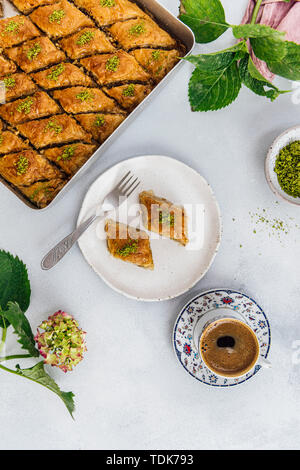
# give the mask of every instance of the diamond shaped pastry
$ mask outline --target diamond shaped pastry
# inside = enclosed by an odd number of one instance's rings
[[[93,139],[102,144],[123,121],[127,115],[123,114],[106,114],[90,113],[85,114],[81,114],[75,115],[75,117],[84,129],[93,136]]]
[[[63,62],[45,70],[31,74],[31,76],[36,83],[43,88],[49,90],[57,88],[75,86],[91,86],[94,84],[91,78],[81,70],[77,66],[67,62]]]
[[[42,153],[47,159],[53,161],[57,165],[68,175],[74,175],[80,168],[90,157],[96,150],[96,146],[94,145],[79,143],[72,143],[61,147],[57,147],[45,150]]]
[[[0,27],[1,47],[4,48],[11,47],[13,46],[34,38],[40,36],[40,32],[30,20],[26,16],[20,15],[15,16],[7,18],[0,20]]]
[[[0,78],[8,74],[10,74],[16,71],[17,67],[16,66],[12,61],[8,60],[1,55],[0,56]]]
[[[12,0],[12,2],[16,7],[18,10],[25,14],[27,14],[31,12],[34,8],[44,5],[51,4],[52,4],[58,1],[56,0]]]
[[[151,92],[152,88],[148,85],[135,84],[131,83],[132,84],[128,84],[110,88],[104,88],[104,90],[108,95],[112,97],[124,108],[128,111],[132,111],[140,102],[144,100],[147,95]]]
[[[59,43],[62,48],[66,53],[69,58],[75,60],[87,56],[100,53],[109,53],[115,51],[115,47],[111,43],[103,32],[96,28],[84,28],[78,32],[61,40]]]
[[[47,206],[54,198],[59,192],[66,183],[67,181],[60,178],[55,178],[48,181],[37,182],[27,187],[20,187],[19,190],[35,205],[39,208],[43,208]]]
[[[117,21],[122,21],[146,15],[136,4],[130,1],[126,0],[74,0],[74,2],[78,7],[82,8],[94,18],[96,22],[99,26],[105,26],[110,25]]]
[[[54,99],[58,100],[61,105],[66,112],[75,114],[82,112],[98,111],[103,112],[117,112],[119,109],[114,100],[108,97],[98,88],[72,87],[61,90],[57,90],[53,92]]]
[[[152,49],[148,49],[142,48],[132,51],[131,53],[136,59],[145,69],[152,77],[156,83],[163,79],[168,72],[178,63],[180,55],[179,51],[176,49],[168,50]]]
[[[25,149],[28,149],[29,145],[18,136],[14,133],[10,131],[3,131],[2,133],[0,129],[0,154],[6,154],[12,152],[18,152]]]
[[[37,87],[30,77],[24,73],[13,73],[15,74],[10,74],[4,77],[3,78],[5,90],[5,101],[8,102],[15,99],[19,98],[20,96],[24,96],[32,94],[37,91]]]

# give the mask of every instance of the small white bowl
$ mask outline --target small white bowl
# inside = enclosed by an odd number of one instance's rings
[[[276,138],[269,149],[265,162],[265,173],[267,181],[270,187],[274,194],[291,203],[296,205],[300,205],[300,198],[295,198],[289,195],[283,191],[279,184],[278,180],[277,175],[274,170],[276,159],[279,153],[282,148],[296,140],[300,140],[300,125],[288,129]]]

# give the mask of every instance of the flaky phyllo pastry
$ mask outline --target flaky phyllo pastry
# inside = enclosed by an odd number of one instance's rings
[[[0,67],[0,177],[33,205],[40,208],[49,204],[62,188],[126,118],[148,95],[156,85],[175,65],[184,51],[183,46],[166,31],[145,11],[132,0],[11,0],[20,13],[12,17],[0,19],[0,36],[1,40]]]
[[[176,241],[185,246],[188,242],[187,229],[187,217],[183,207],[175,205],[166,199],[157,196],[151,191],[143,191],[139,196],[139,201],[142,209],[143,221],[145,227],[150,231],[158,233],[161,235]]]
[[[153,269],[154,267],[149,238],[146,232],[140,230],[122,223],[114,221],[110,219],[105,222],[105,231],[107,235],[107,247],[112,256],[123,261],[129,262],[141,267],[149,269]]]

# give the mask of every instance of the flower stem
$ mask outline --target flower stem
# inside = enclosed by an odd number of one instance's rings
[[[258,14],[262,1],[263,0],[257,0],[255,8],[254,7],[252,18],[250,24],[252,24],[252,25],[256,23],[256,21]]]
[[[0,362],[4,362],[4,361],[16,359],[23,358],[29,358],[33,357],[29,354],[19,354],[15,355],[11,355],[2,357],[0,357]]]
[[[2,317],[4,325],[4,327],[2,333],[2,337],[0,345],[0,352],[1,352],[4,346],[6,340],[7,330],[5,323],[5,321],[3,317]]]

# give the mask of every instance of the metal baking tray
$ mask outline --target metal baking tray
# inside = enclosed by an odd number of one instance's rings
[[[38,208],[32,203],[16,189],[0,176],[0,181],[30,208],[39,211],[45,211],[61,198],[63,195],[75,182],[91,164],[103,154],[107,148],[118,136],[134,118],[137,114],[141,112],[144,107],[167,82],[175,71],[181,66],[183,61],[179,61],[171,71],[159,82],[149,94],[128,116],[94,153],[89,159],[66,184],[52,201],[44,208]],[[184,45],[186,49],[186,53],[185,58],[191,52],[195,44],[195,38],[191,29],[183,23],[155,0],[134,0],[134,2],[144,10],[151,14],[160,26],[172,35],[176,39]],[[9,17],[19,13],[7,0],[4,0],[4,17]]]

